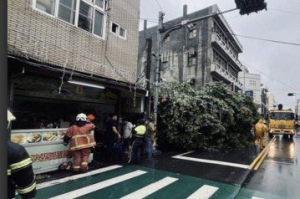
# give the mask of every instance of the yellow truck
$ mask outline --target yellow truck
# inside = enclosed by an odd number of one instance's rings
[[[269,112],[269,136],[272,137],[274,136],[272,135],[282,135],[286,138],[294,139],[293,138],[293,137],[295,134],[295,115],[291,109],[287,110],[273,110]]]

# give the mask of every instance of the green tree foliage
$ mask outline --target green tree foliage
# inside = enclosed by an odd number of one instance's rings
[[[259,116],[257,112],[257,107],[251,98],[240,94],[231,92],[224,83],[213,83],[207,84],[199,91],[195,91],[188,83],[172,83],[161,87],[158,119],[158,143],[160,147],[189,149],[195,149],[213,151],[217,151],[222,149],[237,148],[244,148],[253,144],[254,138],[251,129],[252,125]]]

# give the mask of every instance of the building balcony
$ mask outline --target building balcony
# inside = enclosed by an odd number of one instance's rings
[[[224,55],[229,59],[234,66],[235,67],[236,67],[238,71],[242,71],[243,67],[242,63],[238,60],[238,58],[230,49],[229,45],[216,33],[212,33],[212,45],[213,45]]]
[[[224,81],[225,82],[230,83],[234,83],[234,85],[235,85],[237,89],[242,90],[243,88],[243,84],[238,80],[239,79],[235,77],[225,69],[219,65],[215,63],[212,63],[211,66],[211,73],[217,75],[218,77],[223,79]]]

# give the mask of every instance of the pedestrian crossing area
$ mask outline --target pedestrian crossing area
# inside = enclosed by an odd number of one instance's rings
[[[43,183],[37,185],[38,192],[36,198],[67,199],[78,198],[82,199],[97,198],[120,198],[125,199],[160,198],[167,198],[178,199],[185,198],[192,199],[225,198],[234,198],[265,199],[269,198],[280,199],[280,197],[269,194],[240,189],[240,187],[193,177],[176,174],[139,166],[126,166],[115,165],[99,169],[83,174],[76,175]]]

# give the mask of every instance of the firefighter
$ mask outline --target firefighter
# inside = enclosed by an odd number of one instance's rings
[[[70,143],[70,150],[72,151],[73,159],[73,170],[74,174],[76,174],[80,172],[87,172],[88,168],[88,159],[91,152],[91,150],[96,144],[94,138],[91,134],[91,131],[95,129],[95,125],[89,121],[87,117],[84,113],[81,113],[77,115],[76,120],[76,124],[70,127],[67,131],[65,136],[64,137],[64,145],[68,145],[69,141]]]
[[[134,140],[132,146],[131,160],[130,163],[139,163],[141,154],[143,151],[145,143],[144,138],[146,131],[145,121],[144,120],[140,120],[138,123],[138,126],[134,129],[133,134]]]
[[[255,145],[261,144],[260,145],[261,150],[265,148],[265,134],[268,130],[266,129],[268,129],[266,125],[264,123],[262,119],[260,119],[255,125],[255,138],[256,136]]]
[[[36,194],[36,184],[35,177],[33,171],[32,165],[32,161],[24,147],[20,145],[7,140],[7,154],[8,160],[7,164],[8,186],[8,198],[15,198],[16,190],[21,197],[21,198],[25,199],[34,198]],[[15,118],[9,110],[8,113],[8,126],[7,128],[9,132],[11,121],[15,120]]]

